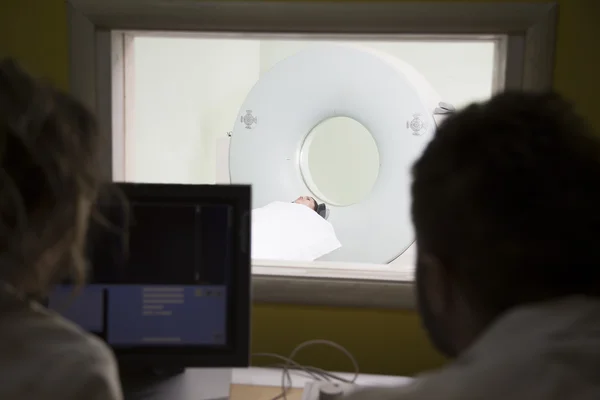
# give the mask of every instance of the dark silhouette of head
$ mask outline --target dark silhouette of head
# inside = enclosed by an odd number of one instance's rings
[[[574,111],[572,106],[557,94],[504,93],[484,103],[472,105],[446,119],[413,168],[412,213],[418,247],[416,277],[419,308],[424,323],[435,345],[446,355],[456,356],[472,343],[485,328],[502,314],[515,307],[572,295],[600,296],[600,217],[600,140]]]

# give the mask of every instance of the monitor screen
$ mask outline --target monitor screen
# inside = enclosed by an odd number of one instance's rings
[[[75,294],[71,285],[61,285],[49,296],[48,306],[105,340],[121,359],[149,361],[162,357],[161,366],[166,360],[179,366],[227,366],[248,365],[250,291],[249,286],[250,265],[248,252],[249,229],[250,189],[244,186],[120,184],[119,188],[127,199],[127,208],[113,198],[99,202],[100,215],[90,227],[88,249],[90,283]]]

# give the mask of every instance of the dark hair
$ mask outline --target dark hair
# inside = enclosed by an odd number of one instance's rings
[[[557,94],[504,93],[485,103],[472,105],[445,120],[413,169],[412,213],[419,253],[427,253],[437,258],[462,287],[470,302],[480,304],[487,312],[498,313],[518,304],[574,294],[599,296],[600,289],[600,140],[574,111],[572,106]]]
[[[319,203],[317,201],[314,197],[310,197],[310,198],[313,202],[314,206],[313,205],[313,210],[316,212],[318,212],[318,207]]]
[[[85,107],[70,96],[32,78],[12,60],[1,60],[0,65],[0,258],[0,279],[28,294],[36,295],[45,293],[52,284],[72,275],[79,284],[84,278],[84,246],[89,216],[101,183],[99,157],[100,137],[97,132],[95,120]]]
[[[326,205],[323,203],[319,204],[315,198],[314,197],[310,197],[313,201],[314,204],[313,209],[316,213],[320,215],[322,218],[327,219],[327,215],[326,209],[327,211]]]

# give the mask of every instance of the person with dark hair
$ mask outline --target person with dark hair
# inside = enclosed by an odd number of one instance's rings
[[[314,197],[308,196],[301,196],[294,200],[294,203],[304,205],[312,209],[325,219],[326,217],[326,208],[325,204],[319,204]]]
[[[81,286],[85,281],[85,242],[89,218],[101,184],[99,154],[101,137],[97,131],[94,118],[80,103],[69,96],[33,79],[12,60],[0,60],[0,369],[3,375],[0,381],[0,399],[21,400],[67,399],[72,400],[118,400],[122,398],[114,356],[105,344],[41,305],[36,301],[44,298],[55,284],[69,278]]]
[[[439,371],[424,375],[405,387],[390,389],[371,389],[348,396],[353,399],[495,400],[600,399],[600,212],[600,139],[574,111],[572,106],[556,94],[504,93],[484,103],[472,105],[446,119],[413,168],[412,213],[417,245],[416,288],[419,312],[424,326],[436,348],[454,361]]]
[[[309,196],[301,196],[294,200],[294,203],[304,205],[312,209],[313,209],[316,213],[318,204],[317,202],[313,197]]]

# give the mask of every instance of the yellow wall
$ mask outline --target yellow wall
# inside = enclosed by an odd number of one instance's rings
[[[334,340],[348,347],[357,357],[363,371],[375,373],[400,374],[413,374],[422,370],[440,365],[442,360],[430,347],[419,325],[417,316],[412,312],[376,310],[363,310],[267,305],[256,305],[253,311],[253,350],[275,352],[286,354],[299,342],[314,338],[324,338]],[[0,55],[10,55],[18,58],[33,72],[47,77],[66,89],[68,82],[68,66],[66,16],[64,0],[2,0],[0,7]],[[597,41],[600,34],[600,27],[594,27],[593,20],[600,21],[600,2],[596,0],[561,0],[555,78],[555,88],[574,101],[582,113],[589,117],[595,127],[600,129],[600,102],[597,97],[600,92],[600,47]],[[302,360],[327,368],[340,370],[346,368],[345,360],[334,352],[326,349],[307,350]]]

